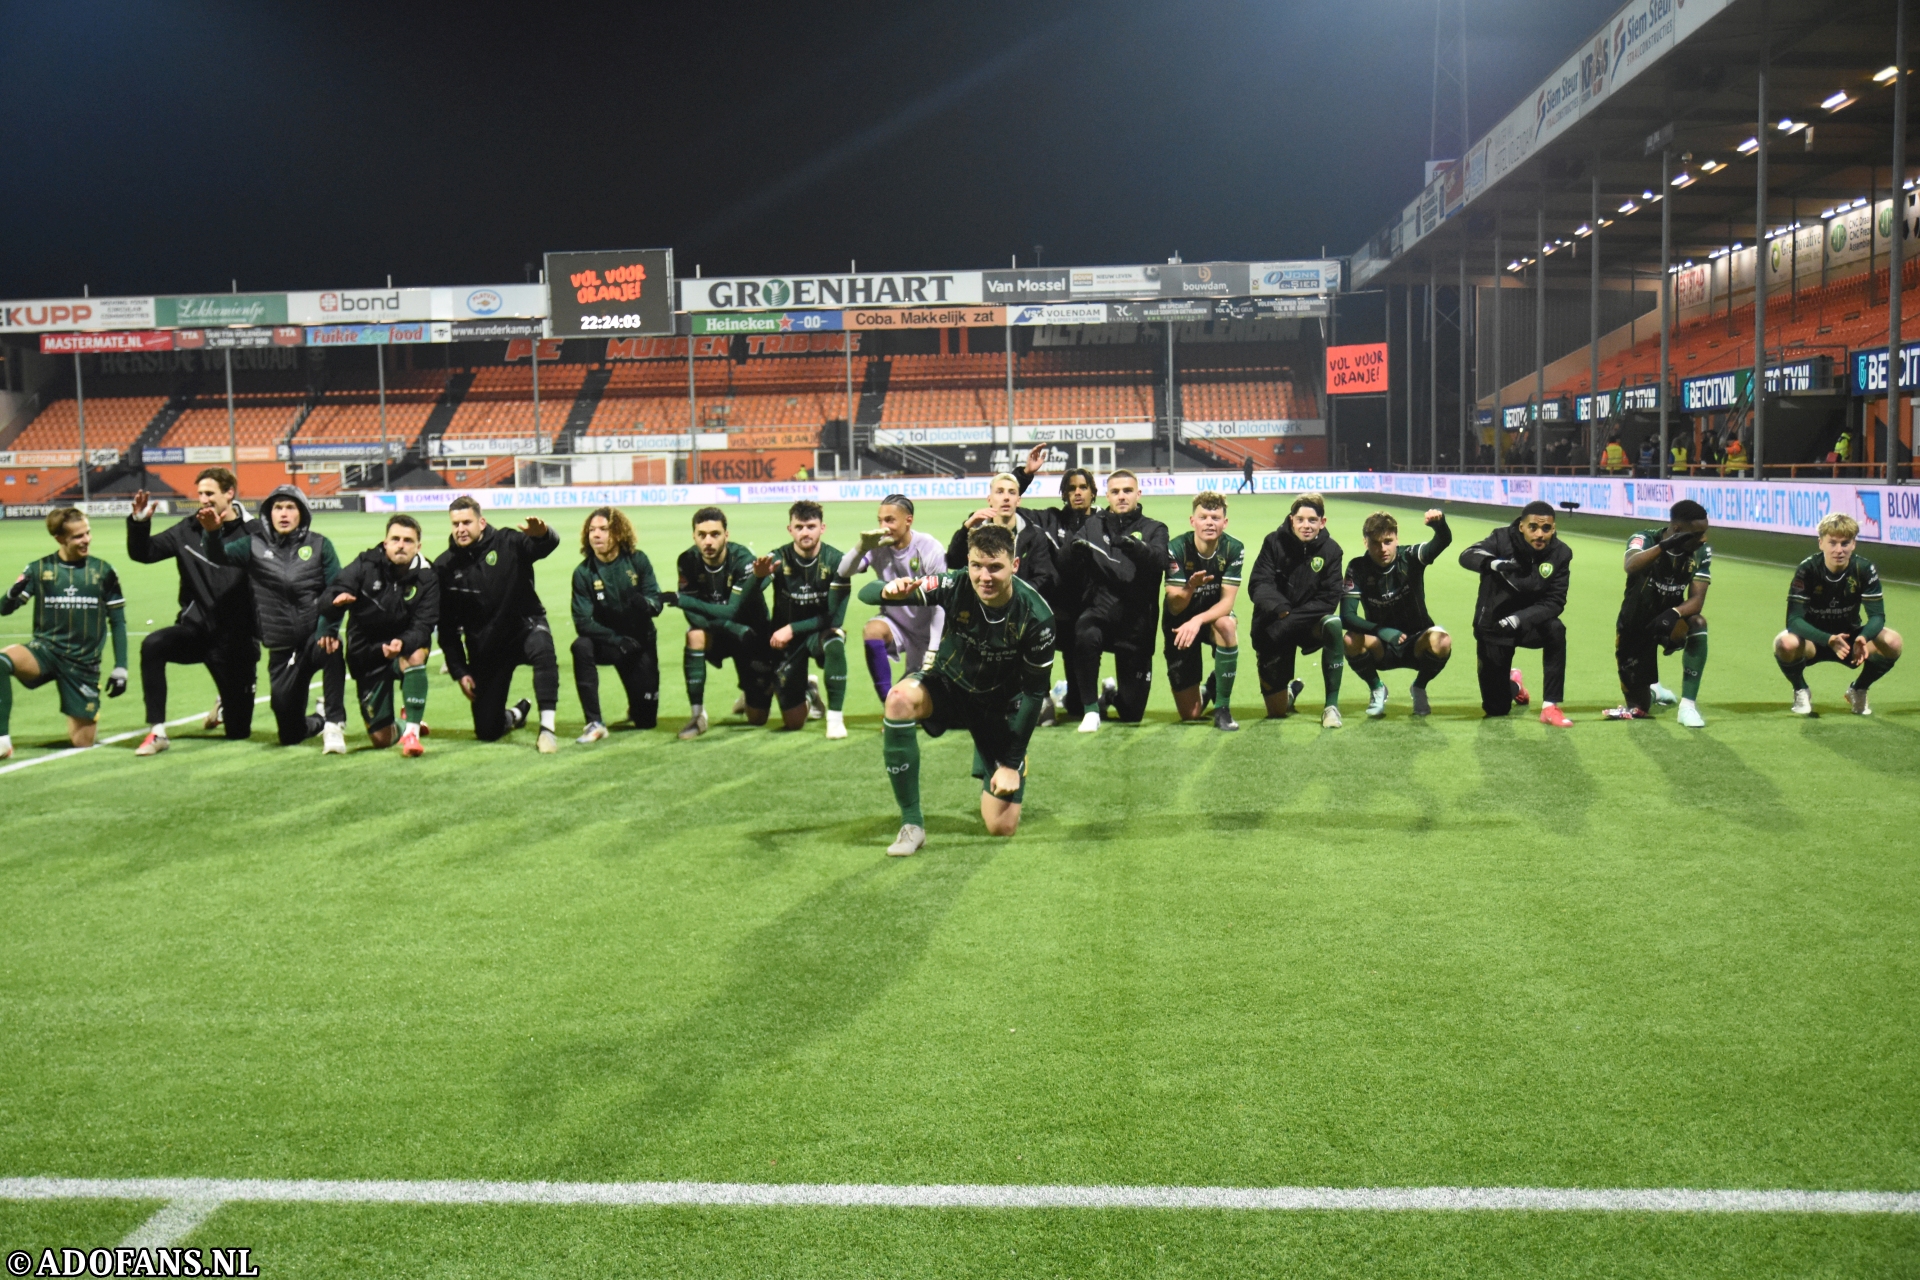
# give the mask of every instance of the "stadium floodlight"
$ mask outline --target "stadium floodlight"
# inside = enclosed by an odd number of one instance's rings
[[[1613,220],[1604,217],[1600,219],[1599,224],[1602,229],[1613,225]]]
[[[1716,160],[1710,159],[1701,164],[1702,172],[1709,175],[1727,167],[1724,162],[1720,162]]]
[[[1759,143],[1757,137],[1749,137],[1738,145],[1736,149],[1740,154],[1751,154],[1758,150]]]
[[[1898,67],[1890,65],[1875,73],[1872,78],[1875,83],[1882,84],[1888,84],[1898,76]]]
[[[1592,227],[1588,224],[1583,223],[1575,229],[1574,233],[1575,237],[1584,238],[1588,236],[1592,233]]]
[[[1857,197],[1846,207],[1850,209],[1864,207],[1867,202],[1865,197]]]
[[[1695,179],[1691,173],[1683,170],[1671,179],[1670,185],[1676,188],[1684,188],[1693,184]]]
[[[1783,117],[1776,126],[1778,130],[1790,136],[1808,127],[1805,121],[1796,122],[1789,117]]]
[[[1845,91],[1841,90],[1836,92],[1821,102],[1821,107],[1830,113],[1837,112],[1854,103],[1856,99]]]
[[[1638,210],[1639,206],[1633,199],[1629,198],[1619,206],[1618,212],[1622,214],[1630,215]]]

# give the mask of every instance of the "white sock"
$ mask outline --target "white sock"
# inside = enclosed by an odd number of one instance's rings
[[[700,703],[693,703],[690,708],[690,718],[696,719],[704,714],[704,705]]]
[[[1554,708],[1557,704],[1551,701],[1545,701],[1542,705],[1543,709]]]
[[[155,724],[151,726],[151,735],[163,738],[168,737],[167,728],[166,724]]]
[[[1695,700],[1691,698],[1682,698],[1679,705],[1690,709],[1695,707]]]
[[[844,712],[830,709],[826,713],[826,719],[829,726],[836,727],[841,727],[843,723]]]
[[[553,732],[555,728],[555,710],[541,710],[539,714],[539,724],[542,731]]]

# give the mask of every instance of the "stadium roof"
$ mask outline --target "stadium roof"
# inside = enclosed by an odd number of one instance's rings
[[[1767,82],[1768,228],[1810,224],[1837,205],[1888,189],[1894,103],[1890,76],[1875,77],[1894,62],[1896,0],[1637,0],[1617,13],[1533,96],[1475,144],[1449,195],[1444,176],[1352,257],[1352,287],[1426,283],[1430,268],[1453,280],[1464,247],[1468,274],[1485,282],[1493,272],[1495,227],[1501,231],[1503,266],[1533,255],[1536,212],[1545,207],[1546,243],[1555,245],[1548,275],[1589,277],[1588,258],[1559,265],[1590,219],[1592,175],[1599,176],[1603,274],[1617,280],[1631,269],[1657,277],[1660,251],[1661,135],[1671,125],[1671,173],[1691,175],[1689,185],[1664,188],[1672,204],[1672,262],[1701,261],[1730,243],[1755,243],[1755,159],[1739,148],[1758,132],[1757,82],[1764,37],[1769,63]],[[1658,27],[1670,19],[1678,36],[1659,48]]]

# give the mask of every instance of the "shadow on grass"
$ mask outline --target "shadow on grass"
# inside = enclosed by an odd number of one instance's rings
[[[1747,826],[1781,832],[1798,829],[1801,821],[1798,811],[1783,802],[1776,784],[1747,765],[1739,753],[1702,732],[1688,731],[1685,739],[1665,731],[1665,726],[1647,723],[1624,726],[1633,745],[1644,753],[1668,782],[1672,802],[1677,808],[1704,810]],[[1657,730],[1649,733],[1635,731],[1643,728]]]
[[[1521,724],[1511,717],[1484,718],[1473,742],[1482,773],[1478,790],[1465,802],[1470,812],[1484,813],[1489,809],[1504,809],[1553,829],[1584,825],[1596,795],[1596,782],[1580,760],[1579,749],[1566,730],[1544,729],[1541,735],[1521,737]]]
[[[965,842],[951,836],[908,863],[879,856],[868,866],[819,889],[772,921],[741,938],[732,949],[728,983],[669,1027],[631,1041],[609,1036],[525,1051],[503,1068],[501,1086],[510,1113],[526,1126],[561,1125],[576,1132],[559,1147],[550,1177],[608,1177],[645,1168],[678,1129],[694,1121],[729,1083],[843,1030],[910,971],[974,875],[995,857],[1002,844],[984,837]],[[956,821],[937,823],[939,832],[979,829]]]

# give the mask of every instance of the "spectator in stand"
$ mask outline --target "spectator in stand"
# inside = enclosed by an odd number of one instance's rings
[[[1670,455],[1671,459],[1671,473],[1677,475],[1689,473],[1689,451],[1684,437],[1676,436],[1671,439]]]
[[[1837,462],[1844,465],[1850,463],[1853,447],[1851,431],[1843,430],[1835,443],[1833,451]]]
[[[1650,436],[1643,439],[1640,446],[1637,474],[1644,478],[1656,475],[1657,463],[1657,446]]]
[[[1722,460],[1721,473],[1728,476],[1745,476],[1749,459],[1741,437],[1736,434],[1728,443]]]
[[[1601,461],[1602,468],[1609,474],[1616,475],[1626,472],[1628,468],[1628,456],[1616,433],[1610,436],[1602,452]]]

